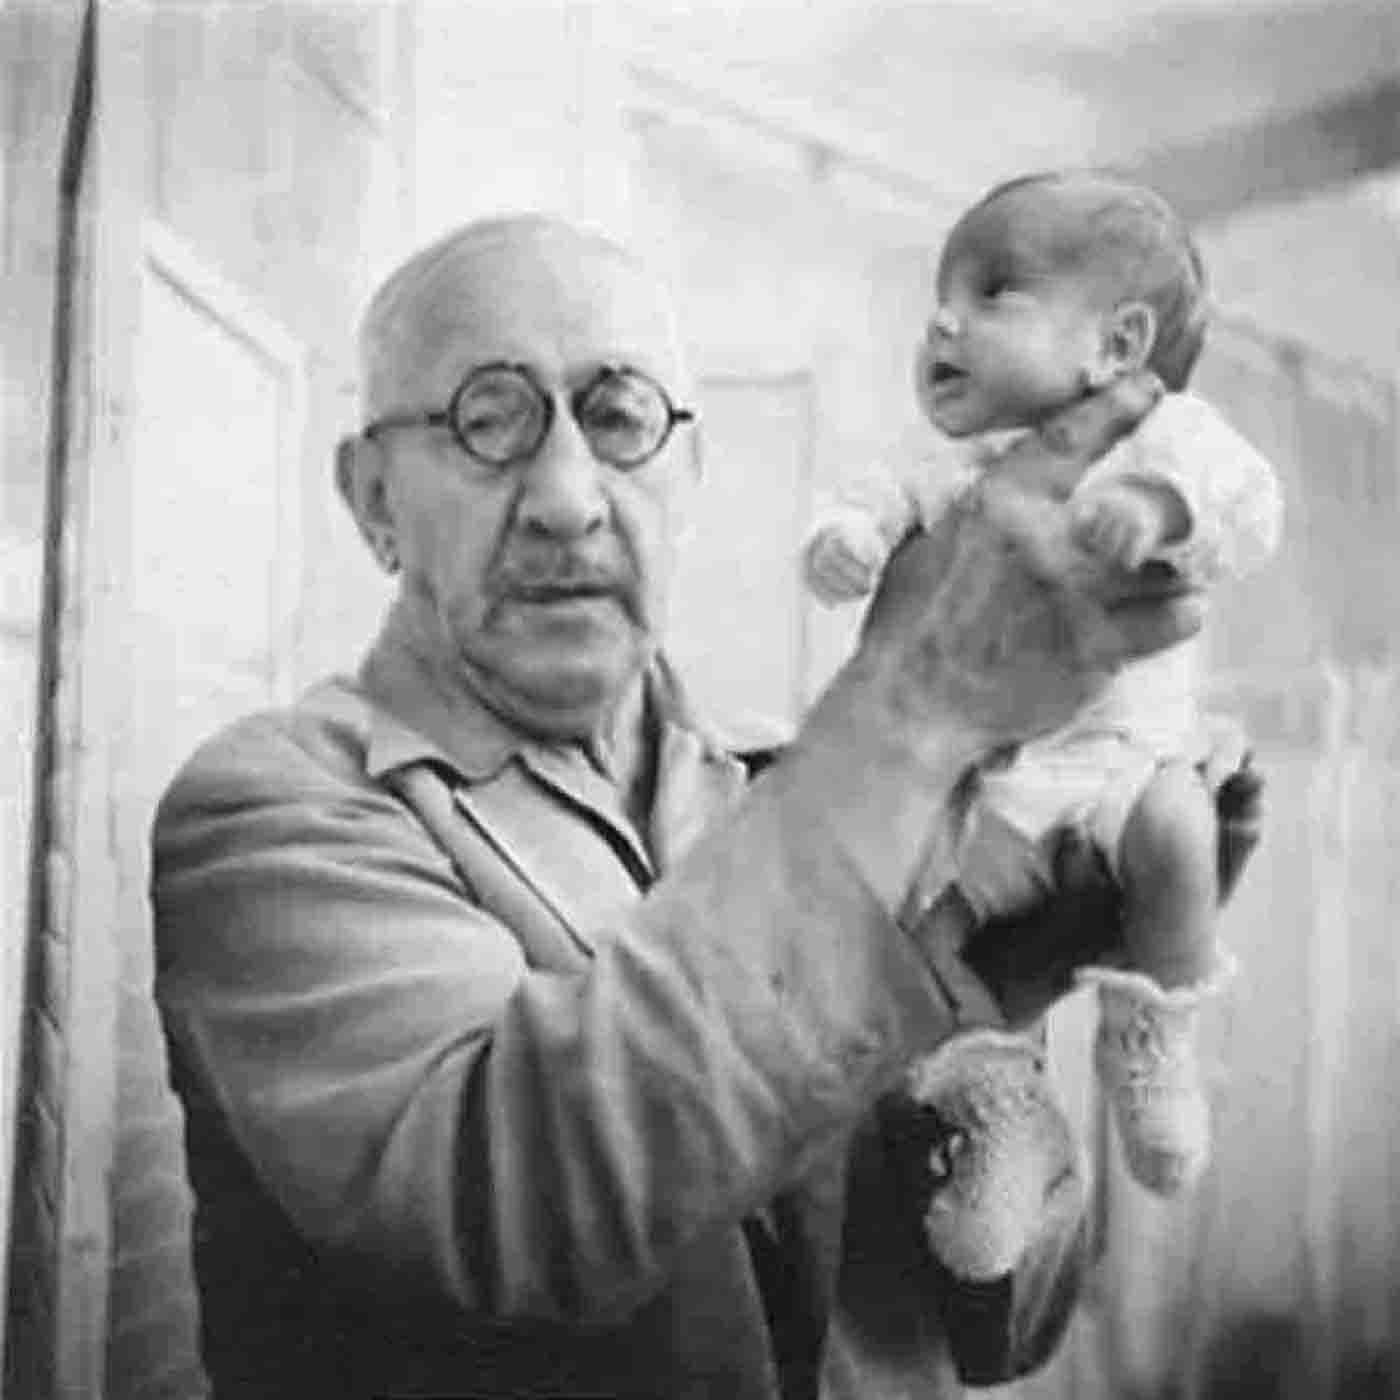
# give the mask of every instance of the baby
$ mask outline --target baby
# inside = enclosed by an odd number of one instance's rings
[[[951,461],[901,481],[882,475],[853,483],[818,521],[804,549],[808,585],[827,604],[870,593],[889,554],[911,530],[926,527],[962,494],[994,483],[1010,438],[1037,427],[1080,396],[1145,366],[1169,391],[1138,428],[1073,483],[1044,483],[1052,535],[1045,557],[1062,559],[1071,586],[1076,559],[1173,569],[1200,586],[1242,574],[1264,562],[1276,546],[1282,510],[1270,465],[1205,403],[1184,391],[1205,339],[1207,300],[1200,257],[1181,221],[1157,194],[1104,174],[1070,172],[1030,175],[995,188],[960,218],[943,248],[937,279],[938,303],[916,356],[916,389],[925,417],[949,439]],[[1125,967],[1086,969],[1081,980],[1098,988],[1100,1015],[1094,1056],[1130,1170],[1140,1184],[1168,1196],[1195,1181],[1209,1154],[1209,1121],[1194,1045],[1197,1013],[1226,977],[1231,961],[1216,943],[1216,829],[1210,799],[1188,764],[1167,762],[1198,753],[1197,643],[1190,642],[1130,666],[1074,722],[981,771],[962,838],[954,899],[969,922],[1022,911],[1048,889],[1051,835],[1071,823],[1087,830],[1120,884],[1124,903]],[[1008,1160],[991,1142],[971,1157],[991,1164]],[[998,1132],[994,1114],[980,1131]]]

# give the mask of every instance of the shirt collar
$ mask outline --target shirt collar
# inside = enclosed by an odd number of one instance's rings
[[[449,697],[407,634],[401,607],[394,606],[380,634],[361,664],[359,678],[365,694],[375,703],[371,714],[366,763],[368,775],[375,778],[411,763],[425,760],[445,763],[470,781],[485,779],[500,771],[526,740],[472,696],[456,691]]]

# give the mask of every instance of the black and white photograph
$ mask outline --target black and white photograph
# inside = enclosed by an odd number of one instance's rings
[[[1400,1383],[1400,15],[1398,0],[0,0],[0,1169],[0,1395],[12,1400],[1396,1400]]]

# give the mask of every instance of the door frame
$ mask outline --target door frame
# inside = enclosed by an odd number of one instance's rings
[[[91,605],[101,600],[89,573],[94,517],[93,467],[102,433],[103,373],[97,273],[103,241],[97,216],[103,139],[98,0],[88,0],[83,13],[71,108],[59,179],[52,379],[39,653],[30,890],[15,1127],[15,1176],[10,1218],[6,1380],[24,1393],[101,1395],[106,1288],[106,1205],[99,1187],[109,1160],[111,1095],[102,1091],[111,1081],[113,1007],[102,986],[104,939],[112,892],[107,861],[80,866],[77,852],[106,849],[103,765],[83,750],[78,738],[92,718],[95,699],[89,650],[102,630]]]
[[[127,685],[110,681],[130,671],[124,644],[132,561],[129,536],[134,359],[145,276],[159,276],[288,373],[290,434],[301,437],[304,358],[297,342],[204,264],[169,230],[146,217],[147,124],[143,113],[151,10],[87,0],[61,178],[49,475],[41,620],[35,794],[25,984],[16,1014],[19,1045],[7,1309],[6,1380],[20,1394],[97,1397],[105,1393],[111,1252],[111,1193],[116,1131],[118,1020],[123,928],[146,918],[144,892],[123,884],[121,857],[133,838],[120,830],[119,761],[126,728]],[[285,695],[291,676],[292,629],[283,624],[275,640],[274,684]],[[276,580],[279,622],[290,618],[297,581],[290,566]],[[279,529],[297,517],[297,483],[286,488]],[[296,555],[278,550],[279,566]]]

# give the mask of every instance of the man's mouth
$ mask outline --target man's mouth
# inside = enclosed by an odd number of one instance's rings
[[[608,600],[619,600],[623,592],[617,584],[587,583],[578,584],[556,583],[518,584],[510,591],[515,601],[538,606],[562,606]]]
[[[618,608],[630,616],[635,613],[637,590],[631,570],[621,558],[575,556],[561,549],[520,550],[516,556],[505,560],[493,579],[493,591],[499,603],[544,611],[562,618],[571,613],[584,615],[608,608]]]
[[[624,578],[591,574],[583,577],[517,578],[506,587],[502,597],[515,605],[558,619],[597,617],[618,610],[628,617],[634,617],[636,610],[632,591]]]

